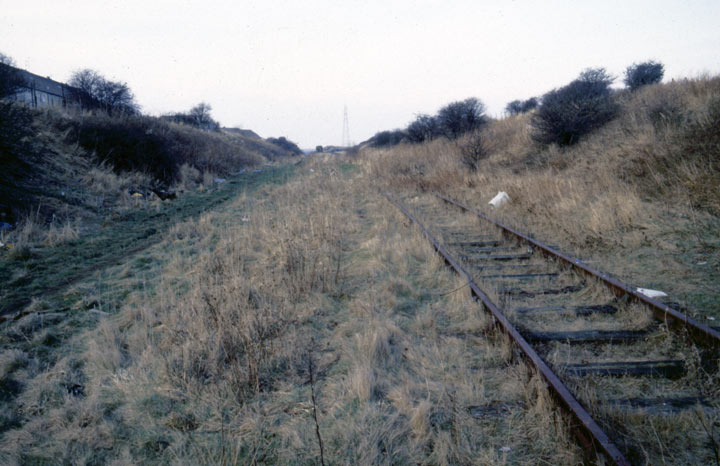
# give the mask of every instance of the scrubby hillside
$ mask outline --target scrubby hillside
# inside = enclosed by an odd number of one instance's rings
[[[362,160],[372,176],[395,188],[441,191],[461,199],[484,211],[490,210],[487,202],[499,191],[506,191],[513,202],[491,214],[583,257],[601,261],[604,268],[636,283],[665,290],[693,312],[709,313],[720,319],[720,307],[713,295],[718,286],[720,211],[720,77],[703,77],[646,86],[632,92],[626,90],[614,92],[611,98],[618,111],[613,119],[569,147],[537,143],[532,112],[489,122],[481,131],[452,141],[442,137],[423,144],[403,144],[387,149],[365,149]],[[468,155],[475,157],[474,167],[467,163]]]
[[[43,237],[42,233],[31,235],[21,233],[30,226],[37,231],[64,227],[71,238],[75,234],[70,231],[87,227],[87,221],[136,205],[138,199],[151,200],[158,195],[177,195],[189,189],[212,185],[215,178],[226,177],[244,169],[258,166],[293,154],[284,148],[247,134],[200,130],[191,126],[168,122],[158,118],[137,115],[112,117],[102,112],[93,113],[63,112],[56,110],[35,110],[10,102],[0,102],[0,147],[3,169],[0,175],[0,221],[7,224],[1,241],[15,245],[28,242],[30,236]],[[70,221],[74,228],[65,228]]]

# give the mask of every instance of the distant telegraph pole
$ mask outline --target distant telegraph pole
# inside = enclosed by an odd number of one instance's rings
[[[343,126],[342,139],[342,147],[350,147],[351,143],[350,140],[349,123],[347,105],[345,105],[344,108]]]

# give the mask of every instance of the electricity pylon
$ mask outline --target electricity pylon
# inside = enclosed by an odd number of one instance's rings
[[[350,141],[349,122],[348,116],[347,105],[345,105],[344,108],[343,126],[342,141],[342,147],[350,147],[351,143]]]

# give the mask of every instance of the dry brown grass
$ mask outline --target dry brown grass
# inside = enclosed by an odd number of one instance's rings
[[[645,87],[635,94],[618,96],[623,106],[621,117],[575,146],[565,149],[537,145],[532,140],[528,114],[491,122],[482,132],[483,140],[488,141],[490,154],[479,166],[477,175],[469,174],[461,162],[461,148],[473,138],[468,136],[456,143],[440,139],[421,146],[404,145],[391,150],[367,150],[364,154],[364,164],[369,172],[393,186],[407,186],[428,190],[450,191],[474,200],[491,198],[497,190],[504,189],[524,212],[537,213],[536,217],[552,216],[556,221],[572,217],[569,213],[590,205],[586,218],[604,217],[609,224],[606,228],[610,230],[632,225],[631,217],[638,214],[638,206],[645,196],[667,195],[662,201],[675,198],[707,168],[708,160],[685,160],[678,152],[689,125],[698,122],[707,124],[709,106],[720,94],[720,78],[701,77],[697,79]],[[577,238],[580,233],[571,229],[570,235]],[[600,234],[597,224],[590,233]]]
[[[37,211],[32,211],[20,220],[14,229],[7,232],[3,232],[0,238],[8,252],[10,258],[23,256],[30,253],[31,249],[35,247],[54,247],[60,244],[77,239],[81,228],[78,221],[67,218],[63,220],[54,219],[48,224]]]
[[[242,196],[219,212],[210,212],[195,220],[176,225],[148,255],[165,264],[152,272],[157,278],[143,278],[115,315],[99,316],[97,326],[76,336],[68,345],[82,350],[65,353],[47,369],[32,366],[33,356],[7,349],[0,357],[3,380],[22,380],[25,385],[17,400],[21,423],[3,434],[1,457],[5,463],[65,462],[213,464],[318,462],[319,450],[314,425],[307,367],[312,358],[319,424],[327,463],[358,464],[509,464],[578,464],[581,456],[547,397],[547,393],[514,358],[506,340],[485,337],[490,322],[458,278],[451,274],[419,233],[405,225],[400,214],[371,188],[360,170],[342,175],[342,160],[317,158],[299,167],[305,173],[287,185],[263,189],[256,197]],[[473,416],[469,407],[511,403],[496,413]],[[118,274],[130,280],[134,270],[127,263]],[[68,390],[81,385],[82,395]],[[73,293],[86,293],[79,284]],[[97,299],[91,294],[81,302]]]
[[[717,360],[686,340],[682,334],[670,332],[654,319],[647,307],[617,298],[605,285],[536,255],[524,263],[534,272],[556,272],[554,277],[519,281],[516,277],[498,277],[495,268],[490,273],[475,268],[487,264],[468,248],[458,245],[458,241],[494,238],[510,251],[521,252],[528,248],[516,241],[501,238],[497,228],[457,209],[449,210],[442,201],[429,194],[414,195],[405,201],[414,214],[455,254],[466,253],[465,268],[481,287],[521,331],[544,332],[568,332],[588,330],[638,330],[651,332],[646,338],[627,343],[566,344],[563,340],[533,344],[540,355],[562,379],[634,464],[707,464],[713,457],[714,433],[708,427],[716,418],[718,377]],[[579,376],[566,369],[568,365],[668,360],[682,360],[687,369],[684,375],[671,379],[660,377],[625,377]],[[620,402],[630,399],[664,399],[706,397],[703,402],[714,406],[662,412],[662,408],[632,409]],[[579,318],[572,312],[556,312],[564,307],[612,304],[618,311],[611,315],[596,314]],[[583,287],[576,292],[541,295],[507,293],[506,289],[538,290],[557,289],[581,283]],[[523,313],[520,308],[538,308],[544,312]],[[706,414],[707,419],[696,416],[698,412]]]
[[[717,162],[713,160],[711,135],[717,116],[710,110],[720,95],[720,77],[703,77],[644,87],[634,94],[622,93],[616,97],[623,108],[619,117],[575,145],[567,148],[539,146],[531,138],[530,115],[522,115],[491,122],[481,135],[489,150],[489,155],[480,161],[474,173],[462,164],[463,144],[472,143],[472,135],[456,143],[440,139],[424,145],[404,145],[384,150],[366,149],[361,156],[360,162],[368,174],[384,186],[401,190],[439,191],[446,193],[552,244],[562,245],[561,249],[604,264],[604,268],[632,282],[671,291],[677,301],[684,301],[703,315],[720,318],[720,309],[706,299],[709,284],[694,262],[720,264],[720,255],[711,231],[718,226],[716,189],[720,175]],[[499,191],[508,192],[512,202],[494,212],[486,203]],[[684,280],[663,279],[673,275]]]
[[[442,190],[483,209],[498,189],[508,191],[513,201],[494,215],[555,242],[605,257],[617,249],[618,259],[649,241],[671,249],[677,238],[665,236],[668,224],[659,221],[682,183],[657,170],[650,177],[632,170],[655,168],[642,159],[669,157],[683,127],[653,122],[645,109],[658,107],[652,102],[678,99],[685,116],[700,111],[717,87],[714,79],[696,83],[676,83],[650,88],[627,98],[624,116],[571,149],[537,147],[530,139],[526,115],[496,122],[486,129],[491,153],[472,174],[459,158],[465,140],[369,151],[352,158],[319,156],[298,165],[299,177],[282,186],[268,186],[168,230],[163,241],[142,254],[94,277],[103,287],[79,283],[65,293],[78,301],[71,309],[52,313],[41,300],[32,304],[31,313],[7,326],[0,362],[1,382],[13,392],[0,411],[7,429],[0,440],[0,461],[9,464],[57,463],[160,464],[312,463],[320,458],[313,411],[316,407],[326,462],[337,464],[579,464],[583,459],[541,381],[518,360],[507,339],[490,331],[491,323],[462,281],[448,270],[426,241],[378,192],[377,188],[403,191]],[[93,316],[70,341],[57,342],[57,329],[82,312]],[[211,183],[211,175],[185,168],[181,179],[187,190]],[[686,224],[702,222],[706,214],[687,199],[671,205],[687,213]],[[641,435],[667,442],[678,424],[651,425]],[[628,307],[620,317],[641,328],[648,320]],[[606,385],[607,390],[642,392],[648,385]],[[132,187],[104,172],[105,184],[124,190]],[[595,387],[576,387],[594,409]],[[689,160],[682,177],[695,177],[702,169]],[[559,362],[584,355],[557,351],[550,356]],[[117,308],[103,305],[103,295],[117,293]],[[696,422],[683,418],[693,435],[699,435]],[[20,352],[13,344],[22,341],[28,349]],[[609,347],[604,354],[609,360],[617,355]],[[312,384],[307,367],[315,367]]]
[[[67,220],[61,225],[51,224],[46,233],[44,242],[47,246],[52,247],[62,243],[76,239],[79,237],[78,229],[79,228],[75,221]]]

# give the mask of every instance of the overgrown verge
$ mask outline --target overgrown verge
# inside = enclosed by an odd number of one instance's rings
[[[62,112],[56,109],[34,110],[17,103],[0,101],[0,150],[3,168],[0,178],[0,257],[26,254],[25,247],[43,247],[58,244],[94,229],[111,216],[128,210],[148,207],[154,202],[174,198],[190,190],[210,188],[227,177],[294,154],[281,147],[256,137],[215,131],[204,131],[190,126],[172,123],[157,118],[135,115],[110,116],[102,112]]]
[[[720,310],[711,290],[720,285],[716,278],[720,265],[720,244],[713,233],[720,225],[717,188],[720,184],[718,133],[720,77],[704,77],[643,86],[634,91],[617,91],[612,96],[612,105],[617,107],[617,117],[570,146],[546,145],[536,140],[532,112],[492,121],[475,136],[467,135],[454,142],[438,140],[419,145],[402,145],[389,149],[366,149],[359,159],[372,178],[395,188],[444,191],[484,211],[489,211],[488,201],[499,191],[508,192],[512,202],[491,214],[589,260],[596,259],[609,271],[639,285],[671,292],[672,298],[702,318],[720,319]]]
[[[335,158],[298,167],[305,174],[285,185],[263,189],[171,229],[162,241],[139,257],[74,286],[67,294],[77,301],[75,319],[86,315],[89,323],[69,341],[46,345],[59,326],[49,312],[29,315],[7,327],[1,353],[3,386],[10,388],[2,402],[3,429],[0,456],[4,462],[26,464],[53,462],[176,464],[312,463],[375,464],[539,463],[576,464],[580,457],[542,384],[515,359],[508,342],[489,333],[490,321],[417,231],[406,226],[400,213],[369,187],[364,174]],[[46,368],[38,361],[47,352],[54,354]]]
[[[140,198],[128,198],[128,208],[121,211],[113,211],[98,224],[86,220],[84,224],[69,223],[57,228],[53,222],[48,229],[34,214],[25,219],[18,231],[6,236],[15,242],[14,247],[6,251],[0,262],[0,274],[6,278],[1,288],[0,319],[16,317],[32,299],[47,299],[69,285],[86,277],[89,273],[110,266],[123,258],[141,251],[162,240],[171,226],[177,222],[200,216],[204,211],[222,206],[241,193],[253,192],[263,185],[283,183],[293,175],[292,165],[279,167],[237,176],[216,187],[187,193],[171,203],[159,201],[148,202]],[[112,174],[104,173],[103,180],[115,181]]]

